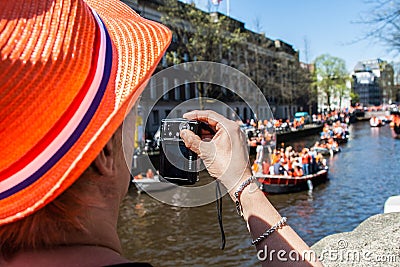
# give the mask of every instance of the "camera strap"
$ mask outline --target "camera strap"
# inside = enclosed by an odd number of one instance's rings
[[[222,251],[225,247],[226,240],[224,231],[223,227],[222,216],[222,197],[223,197],[221,192],[220,183],[217,179],[216,182],[216,198],[217,212],[219,225],[221,233],[221,249]]]

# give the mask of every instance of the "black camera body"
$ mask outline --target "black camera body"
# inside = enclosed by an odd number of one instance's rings
[[[161,121],[160,140],[160,163],[159,174],[166,180],[172,183],[180,185],[193,185],[198,181],[199,173],[199,168],[200,168],[197,154],[186,147],[180,136],[180,130],[187,129],[192,131],[196,134],[199,134],[200,130],[200,124],[198,121],[182,119],[164,119]]]

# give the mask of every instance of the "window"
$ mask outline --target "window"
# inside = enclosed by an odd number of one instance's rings
[[[165,67],[163,68],[168,67],[166,55],[165,53],[164,56],[162,58],[162,67]]]
[[[153,124],[154,125],[159,125],[159,111],[157,110],[152,110]]]
[[[163,99],[165,100],[169,100],[168,87],[168,78],[164,77],[163,78]]]
[[[179,85],[179,81],[178,79],[174,79],[174,84],[175,90],[174,88],[175,94],[175,100],[178,101],[181,99],[180,89]]]
[[[187,100],[191,98],[190,89],[190,85],[188,80],[185,80],[185,94],[184,99]]]
[[[156,84],[154,78],[150,79],[150,98],[154,100],[157,98],[157,89]]]
[[[199,88],[197,83],[195,83],[195,98],[199,98]]]

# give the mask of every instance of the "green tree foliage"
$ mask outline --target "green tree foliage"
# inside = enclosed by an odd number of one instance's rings
[[[163,0],[163,4],[157,9],[161,14],[162,23],[168,26],[173,32],[173,41],[167,55],[167,60],[169,65],[198,60],[223,63],[240,70],[252,79],[271,103],[275,106],[284,105],[295,106],[300,98],[307,100],[310,83],[306,73],[300,66],[297,55],[293,55],[293,60],[280,55],[286,53],[289,48],[278,46],[275,41],[267,38],[262,34],[254,33],[246,30],[243,23],[216,12],[205,12],[196,8],[193,4],[186,4],[176,0]],[[211,85],[198,83],[197,88],[199,96],[206,96],[219,99],[237,100],[234,95],[222,91],[216,90]]]
[[[358,94],[353,91],[351,91],[350,94],[351,101],[352,105],[355,105],[360,102],[360,98]]]
[[[171,49],[166,53],[168,64],[170,65],[182,63],[186,61],[204,61],[221,62],[223,58],[226,64],[235,67],[232,63],[237,50],[247,39],[247,35],[244,29],[244,25],[221,14],[216,12],[208,13],[196,8],[194,4],[186,4],[176,0],[163,0],[164,4],[159,6],[159,10],[162,15],[161,19],[163,24],[167,25],[173,32],[173,41],[171,45]],[[224,92],[220,89],[216,90],[215,86],[210,84],[198,83],[197,86],[200,98],[204,96],[220,99],[219,98],[235,97],[232,94]]]
[[[324,94],[324,98],[328,107],[331,108],[331,101],[333,96],[338,96],[340,100],[339,106],[341,106],[342,99],[346,91],[346,82],[349,78],[348,79],[349,75],[346,69],[346,65],[344,60],[337,57],[332,56],[328,54],[323,54],[315,59],[315,69],[314,78],[315,84],[319,90],[317,92]]]
[[[163,14],[161,18],[162,22],[173,30],[174,34],[174,46],[168,57],[175,63],[181,63],[184,59],[185,54],[190,57],[188,60],[194,60],[215,61],[220,62],[222,58],[229,58],[229,53],[235,49],[238,44],[245,42],[246,38],[246,34],[242,32],[241,25],[231,20],[227,17],[218,13],[208,13],[194,7],[194,5],[185,4],[176,0],[164,0],[164,5],[159,6],[159,11]]]

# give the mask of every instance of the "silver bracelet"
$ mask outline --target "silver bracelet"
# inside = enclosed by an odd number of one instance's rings
[[[237,213],[240,215],[238,216],[243,216],[243,212],[242,207],[240,200],[240,197],[244,189],[253,182],[257,181],[257,179],[255,176],[251,176],[241,184],[235,192],[234,194],[235,198],[235,202]]]
[[[285,224],[286,226],[287,217],[282,217],[280,221],[269,229],[267,230],[260,236],[256,239],[251,242],[252,245],[256,245],[261,242],[261,241],[265,239],[271,234],[279,228],[282,228]]]

